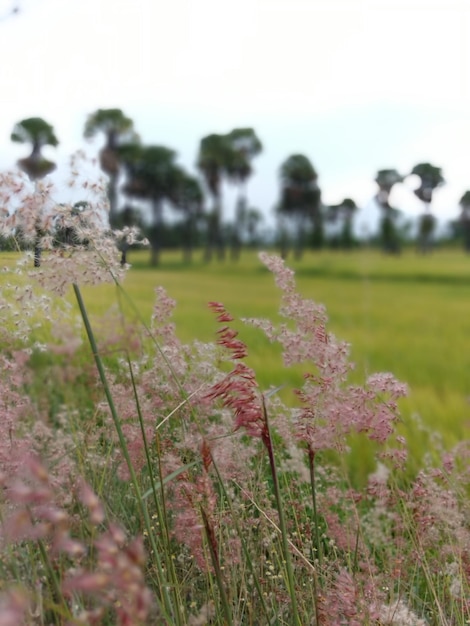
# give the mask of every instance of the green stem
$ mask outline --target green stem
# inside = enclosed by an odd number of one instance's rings
[[[57,624],[62,624],[62,618],[71,619],[72,617],[69,607],[63,595],[59,581],[53,566],[50,561],[46,549],[42,540],[38,540],[38,546],[43,564],[48,573],[48,577],[51,583],[54,595],[58,603],[55,608],[54,613],[54,619]],[[62,612],[62,615],[57,614]]]
[[[232,502],[226,489],[222,477],[216,464],[213,456],[211,456],[212,465],[216,473],[219,485],[232,515],[232,521],[240,539],[245,558],[254,582],[265,618],[267,623],[269,623],[270,619],[259,578],[255,569],[253,563],[245,538],[238,522],[237,516],[233,508]]]
[[[262,402],[265,430],[262,439],[267,450],[273,482],[273,487],[279,519],[279,527],[281,532],[282,544],[286,568],[289,595],[291,600],[292,616],[292,622],[293,626],[301,626],[301,622],[298,611],[295,582],[289,545],[287,531],[279,482],[272,441],[269,422],[264,397]]]
[[[316,550],[319,569],[321,573],[323,558],[323,553],[320,534],[317,506],[315,472],[315,453],[310,447],[308,452],[309,464],[310,481],[311,489],[315,532]]]
[[[164,574],[159,555],[159,551],[155,539],[149,514],[147,508],[144,504],[138,480],[128,450],[126,441],[117,412],[100,355],[83,299],[78,285],[74,283],[73,288],[84,324],[88,340],[90,344],[95,362],[108,404],[124,458],[128,467],[131,479],[145,523],[148,536],[152,546],[153,554],[156,559],[163,599],[166,611],[167,617],[171,616],[174,612],[168,590],[169,585]]]
[[[316,624],[320,624],[320,619],[318,607],[318,590],[322,580],[321,575],[323,559],[323,551],[321,541],[318,516],[316,492],[315,469],[315,451],[309,447],[308,455],[309,461],[310,480],[314,521],[315,534],[316,552],[318,559],[318,568],[319,576],[315,572],[314,581],[315,606]]]
[[[179,587],[174,565],[174,561],[171,557],[170,539],[165,506],[164,483],[160,467],[160,486],[161,504],[157,495],[157,486],[152,469],[152,465],[146,433],[133,369],[129,356],[127,356],[128,365],[131,378],[131,382],[143,441],[146,460],[154,503],[156,508],[159,524],[163,531],[162,536],[166,544],[164,551],[166,566],[172,580],[174,590],[177,595]],[[175,608],[177,612],[179,622],[183,624],[180,608],[182,603],[178,597]]]
[[[222,606],[226,622],[226,626],[231,626],[233,623],[232,613],[225,589],[218,553],[217,544],[213,527],[209,520],[205,511],[201,506],[201,513],[207,538],[212,562],[221,599]]]

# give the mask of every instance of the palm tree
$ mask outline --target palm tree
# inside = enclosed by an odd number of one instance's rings
[[[32,145],[32,150],[29,156],[18,161],[18,165],[29,177],[33,181],[37,180],[49,174],[55,169],[56,165],[44,157],[41,152],[43,147],[48,145],[56,147],[59,143],[52,126],[43,119],[38,117],[23,119],[15,125],[11,135],[11,141],[19,143],[28,143]],[[43,229],[41,225],[41,215],[38,213],[35,223],[34,252],[34,267],[39,267],[41,264],[41,240],[44,235]]]
[[[328,207],[328,217],[331,222],[335,222],[340,221],[341,227],[341,231],[338,236],[335,237],[336,244],[343,248],[348,249],[352,247],[354,242],[353,229],[353,218],[358,208],[355,202],[350,198],[344,198],[342,202],[336,205],[332,205]]]
[[[106,139],[104,147],[99,152],[101,169],[109,176],[108,192],[109,208],[109,221],[112,229],[118,224],[117,216],[118,182],[120,170],[119,149],[124,143],[138,143],[138,137],[134,129],[133,121],[123,113],[121,109],[114,108],[112,109],[100,109],[89,115],[85,124],[84,133],[85,138],[91,138],[99,133],[103,133]]]
[[[240,254],[241,242],[241,232],[243,224],[246,219],[247,203],[246,185],[249,178],[253,172],[251,162],[262,150],[262,146],[261,142],[252,128],[235,128],[227,136],[231,150],[230,159],[227,169],[227,175],[230,180],[238,185],[239,190],[237,199],[233,231],[232,248],[232,257],[237,260]]]
[[[382,214],[380,229],[381,233],[381,240],[384,251],[390,253],[399,253],[399,243],[396,225],[396,219],[399,213],[396,209],[391,206],[389,202],[389,198],[394,185],[403,182],[404,177],[398,173],[396,169],[383,169],[378,171],[375,180],[379,188],[378,192],[375,197],[375,199],[381,210]]]
[[[470,191],[466,191],[462,196],[459,202],[459,205],[461,209],[460,222],[463,235],[464,250],[468,253],[470,253]]]
[[[256,208],[252,207],[246,211],[245,222],[249,245],[252,247],[254,247],[257,241],[257,232],[259,225],[263,220],[263,216],[261,212]]]
[[[379,188],[379,190],[375,198],[378,203],[381,207],[389,207],[389,197],[394,185],[403,181],[404,177],[398,173],[397,169],[382,169],[377,172],[375,180]]]
[[[205,256],[206,262],[211,260],[214,249],[217,249],[219,260],[223,260],[225,256],[225,246],[221,227],[222,213],[222,208],[221,189],[223,178],[227,171],[231,162],[233,162],[233,153],[231,144],[226,135],[212,134],[201,139],[197,162],[197,166],[203,175],[207,186],[213,198],[213,205],[211,213],[208,216],[208,223],[207,244]]]
[[[11,141],[19,143],[28,143],[32,145],[32,150],[30,156],[18,161],[19,167],[33,180],[41,178],[52,172],[56,167],[55,163],[44,158],[41,151],[44,146],[51,146],[56,147],[59,143],[52,126],[43,119],[38,117],[24,119],[16,124],[11,134]]]
[[[190,175],[181,168],[175,168],[175,182],[174,187],[171,192],[170,198],[175,208],[183,212],[183,230],[182,234],[183,258],[186,263],[190,263],[192,259],[192,252],[194,235],[196,227],[196,219],[202,212],[204,196],[201,186],[197,178]]]
[[[420,186],[414,190],[415,195],[424,203],[424,212],[420,219],[419,228],[419,249],[424,253],[428,252],[431,247],[433,234],[435,226],[435,219],[431,212],[431,205],[434,190],[445,183],[441,168],[426,162],[419,164],[412,168],[411,175],[417,175],[420,179]]]
[[[295,257],[301,258],[305,244],[305,234],[308,228],[307,224],[310,220],[314,226],[313,238],[320,245],[323,235],[323,220],[321,208],[321,192],[317,183],[318,175],[310,161],[307,157],[301,154],[294,154],[286,159],[281,166],[280,170],[281,192],[281,198],[278,208],[279,214],[288,216],[295,225],[296,235]]]
[[[163,222],[163,206],[165,200],[171,200],[178,177],[178,170],[174,161],[176,154],[173,150],[162,146],[142,146],[135,144],[127,146],[119,152],[127,174],[127,181],[123,188],[124,195],[143,199],[150,202],[152,214],[152,224],[149,231],[149,239],[151,246],[151,264],[154,266],[158,265],[162,242],[161,233]]]

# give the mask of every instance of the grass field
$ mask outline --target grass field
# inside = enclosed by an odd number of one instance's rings
[[[409,418],[417,415],[425,426],[442,434],[445,442],[450,445],[470,435],[470,352],[467,348],[467,338],[470,334],[470,259],[460,251],[440,250],[425,257],[410,250],[398,257],[388,257],[376,251],[366,249],[347,253],[339,252],[307,253],[300,262],[288,258],[287,265],[295,271],[297,284],[302,295],[326,306],[330,322],[330,331],[351,344],[356,370],[354,375],[359,382],[365,375],[378,371],[388,371],[410,386],[410,395],[401,403],[405,432],[411,426],[413,435],[417,424]],[[221,301],[237,317],[274,317],[278,308],[280,294],[271,276],[253,252],[245,252],[238,264],[230,261],[205,265],[197,253],[192,265],[183,265],[179,253],[165,252],[160,268],[149,268],[147,251],[130,254],[131,269],[124,282],[124,289],[144,320],[148,321],[152,310],[155,287],[162,285],[177,302],[174,316],[179,336],[184,342],[194,339],[212,341],[217,326],[206,304],[212,300]],[[279,352],[256,330],[240,324],[241,337],[250,345],[250,364],[256,369],[261,385],[286,385],[285,392],[300,383],[302,371],[282,368]],[[91,314],[98,318],[117,302],[115,288],[109,285],[84,288],[85,300]],[[3,265],[12,265],[17,255],[2,254]],[[130,306],[124,308],[132,315]]]
[[[309,364],[286,369],[279,348],[240,318],[264,317],[277,321],[281,293],[255,252],[245,252],[240,262],[204,265],[197,255],[192,266],[183,265],[177,253],[164,253],[160,268],[149,268],[147,252],[132,253],[122,289],[108,283],[66,292],[77,322],[64,312],[64,302],[53,301],[54,320],[48,321],[49,301],[36,292],[35,274],[0,273],[3,312],[0,443],[0,532],[4,538],[0,558],[0,610],[13,616],[8,623],[33,623],[24,616],[36,609],[42,623],[119,625],[160,623],[176,626],[255,624],[335,626],[348,623],[369,626],[463,626],[470,622],[469,444],[453,445],[470,436],[467,334],[469,330],[470,260],[460,252],[440,250],[424,258],[410,251],[392,259],[370,249],[348,253],[308,253],[301,262],[290,261],[301,296],[325,304],[330,320],[329,331],[351,344],[354,388],[342,386],[343,354],[325,334],[321,319],[309,327],[308,342],[296,335],[287,352],[296,357],[296,345],[306,346],[319,377],[305,381],[303,413],[292,390],[301,386]],[[213,342],[220,325],[206,304],[221,301],[235,318],[233,325],[223,312],[221,321],[240,330],[238,338],[225,329],[220,353],[200,344],[186,351],[164,324],[154,326],[154,340],[134,341],[134,322],[149,323],[159,285],[177,302],[173,318],[180,341]],[[395,434],[393,402],[400,389],[389,377],[365,378],[382,370],[409,384],[410,395],[401,401],[400,434],[406,435],[407,445]],[[250,371],[242,365],[239,338],[248,345],[249,361],[262,388],[281,387],[279,394],[261,401]],[[303,329],[302,305],[290,292],[290,324]],[[18,255],[1,254],[0,265],[13,268]],[[75,338],[86,326],[88,336],[82,344]],[[51,284],[62,281],[54,269]]]
[[[426,426],[441,433],[448,445],[470,435],[470,352],[467,348],[467,339],[470,335],[470,259],[460,251],[438,251],[426,257],[410,251],[398,257],[387,257],[376,251],[362,250],[349,253],[329,252],[307,253],[301,261],[287,260],[287,265],[295,270],[297,283],[302,295],[326,306],[332,333],[351,344],[358,380],[375,371],[389,371],[410,386],[410,396],[401,404],[405,425],[411,415],[418,415]],[[174,318],[180,338],[185,341],[193,339],[212,340],[216,327],[213,317],[207,309],[207,301],[222,301],[236,317],[272,317],[279,307],[279,293],[269,272],[263,267],[254,253],[245,253],[240,262],[205,265],[196,257],[193,266],[183,266],[177,253],[165,253],[158,269],[148,268],[146,251],[131,254],[132,267],[125,281],[125,289],[143,316],[148,319],[152,308],[154,286],[162,285],[177,302]],[[257,330],[241,326],[241,332],[250,347],[250,362],[256,369],[261,383],[267,386],[299,383],[301,372],[282,369],[279,356]],[[104,312],[113,300],[113,287],[102,286],[85,291],[90,310],[97,314]]]

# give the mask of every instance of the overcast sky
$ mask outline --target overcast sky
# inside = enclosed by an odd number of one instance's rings
[[[444,218],[456,217],[461,194],[470,187],[470,0],[166,0],[0,0],[1,109],[0,122],[0,169],[7,169],[28,150],[9,141],[14,122],[32,116],[41,116],[54,126],[61,144],[46,154],[58,162],[85,144],[82,134],[86,116],[98,108],[119,107],[132,118],[143,142],[166,145],[178,151],[180,163],[193,171],[199,142],[204,135],[243,126],[253,126],[264,145],[264,153],[254,163],[256,172],[248,186],[250,202],[270,216],[278,194],[278,168],[288,155],[301,152],[309,157],[317,170],[325,204],[350,196],[362,207],[359,222],[374,221],[377,211],[370,202],[375,192],[374,175],[378,169],[393,167],[406,174],[417,162],[428,161],[441,167],[448,184],[435,193],[435,213]],[[414,217],[422,210],[408,184],[397,187],[391,202]],[[100,139],[87,147],[93,153],[100,149]],[[16,4],[20,12],[7,17]]]

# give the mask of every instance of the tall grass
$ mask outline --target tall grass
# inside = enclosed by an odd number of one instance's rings
[[[468,284],[468,259],[459,251],[440,250],[423,258],[411,249],[398,258],[390,258],[372,250],[359,250],[351,253],[326,252],[307,254],[303,260],[294,264],[299,290],[304,296],[327,305],[331,330],[352,344],[352,357],[356,365],[354,376],[358,381],[372,371],[390,371],[409,384],[409,396],[399,401],[403,421],[399,427],[410,443],[412,458],[419,460],[433,445],[430,439],[440,436],[445,446],[450,447],[470,436],[468,379],[469,357],[462,340],[470,331],[466,305],[470,296]],[[240,263],[204,265],[197,255],[193,266],[183,265],[178,253],[164,254],[161,268],[152,271],[148,266],[147,251],[131,253],[132,267],[124,282],[126,292],[143,318],[147,319],[151,312],[155,285],[163,285],[178,302],[173,317],[181,341],[211,341],[213,329],[206,307],[207,300],[216,297],[224,301],[234,314],[241,317],[255,316],[276,318],[277,291],[254,253],[244,253]],[[256,329],[245,327],[243,333],[251,348],[248,362],[257,372],[262,387],[282,386],[281,397],[290,403],[294,400],[291,389],[301,385],[304,366],[283,367],[280,348],[272,344]],[[136,320],[135,310],[117,297],[115,286],[103,284],[81,289],[91,317],[98,323],[99,332],[106,333],[117,305],[130,323]],[[360,458],[351,457],[350,467],[361,481],[372,466]],[[19,255],[3,255],[5,264],[14,264]],[[45,340],[43,328],[35,331],[40,341]],[[38,365],[48,357],[36,358]]]
[[[447,448],[470,436],[469,404],[470,390],[467,373],[470,367],[470,358],[462,340],[470,333],[468,307],[470,288],[468,259],[460,251],[440,250],[424,257],[410,250],[397,257],[386,257],[377,251],[364,249],[348,253],[333,252],[307,253],[302,261],[293,262],[299,291],[303,296],[326,305],[332,331],[350,343],[356,368],[353,375],[358,381],[373,371],[389,371],[409,384],[409,396],[400,401],[403,433],[409,440],[413,457],[419,459],[429,449],[431,436],[439,435]],[[276,319],[278,293],[254,254],[246,252],[238,264],[228,262],[207,267],[196,259],[193,266],[184,266],[176,252],[164,256],[161,269],[151,270],[147,264],[147,251],[131,254],[132,267],[125,281],[125,288],[144,315],[150,315],[154,285],[163,285],[177,302],[174,317],[179,338],[184,341],[211,340],[213,330],[206,308],[207,299],[218,298],[238,317],[258,316]],[[264,386],[284,386],[280,396],[292,402],[291,388],[300,386],[305,367],[283,368],[280,348],[269,343],[257,329],[243,328],[244,337],[251,347],[248,363],[257,370],[260,383]],[[101,287],[83,291],[92,313],[103,314],[115,299],[112,290]]]
[[[329,323],[326,308],[307,291],[323,287],[346,301],[349,289],[371,295],[377,269],[364,270],[364,257],[317,256],[315,269],[300,265],[296,276],[278,257],[264,254],[252,266],[256,277],[244,278],[239,268],[149,272],[137,268],[124,279],[110,235],[91,227],[85,231],[87,246],[44,250],[41,269],[5,275],[1,285],[0,452],[0,626],[15,624],[167,624],[173,626],[208,624],[462,626],[470,621],[469,442],[448,446],[423,415],[411,432],[427,431],[428,454],[415,453],[407,440],[400,408],[407,387],[388,372],[374,374],[372,358],[353,370],[354,354],[331,328],[347,324],[339,307]],[[203,313],[206,329],[199,329],[186,309],[180,330],[174,301],[160,284],[165,277],[195,295],[190,275],[199,276],[198,298],[209,299],[206,279],[222,277],[227,290]],[[144,304],[132,293],[139,279],[153,295],[153,305]],[[112,284],[118,306],[104,316],[107,282]],[[388,260],[379,260],[391,283],[407,285],[409,280],[392,273]],[[403,301],[416,295],[416,284],[398,305],[389,295],[383,309],[402,311]],[[402,339],[389,333],[388,342],[392,352]],[[434,284],[448,274],[440,268],[434,275]],[[276,295],[279,305],[274,313],[271,300]]]
[[[270,320],[251,320],[249,324],[275,342],[287,366],[296,364],[307,375],[291,407],[278,388],[261,383],[249,357],[251,346],[244,336],[246,327],[222,304],[213,304],[219,323],[211,323],[215,342],[181,341],[171,319],[174,303],[160,287],[151,314],[142,316],[123,287],[114,285],[127,316],[108,317],[104,327],[90,314],[80,286],[74,288],[88,343],[71,315],[68,327],[59,329],[53,308],[40,330],[48,341],[34,345],[14,330],[15,302],[5,313],[2,387],[4,436],[2,440],[2,596],[0,623],[111,624],[465,624],[469,618],[468,445],[447,450],[434,440],[434,457],[420,459],[420,472],[411,474],[406,464],[407,446],[396,430],[399,417],[396,402],[405,389],[391,375],[361,376],[351,371],[347,346],[329,331],[324,308],[299,294],[291,273],[277,257],[264,257],[280,288],[281,311]],[[370,447],[375,469],[361,486],[352,484],[350,446]],[[37,317],[40,292],[27,291]]]

